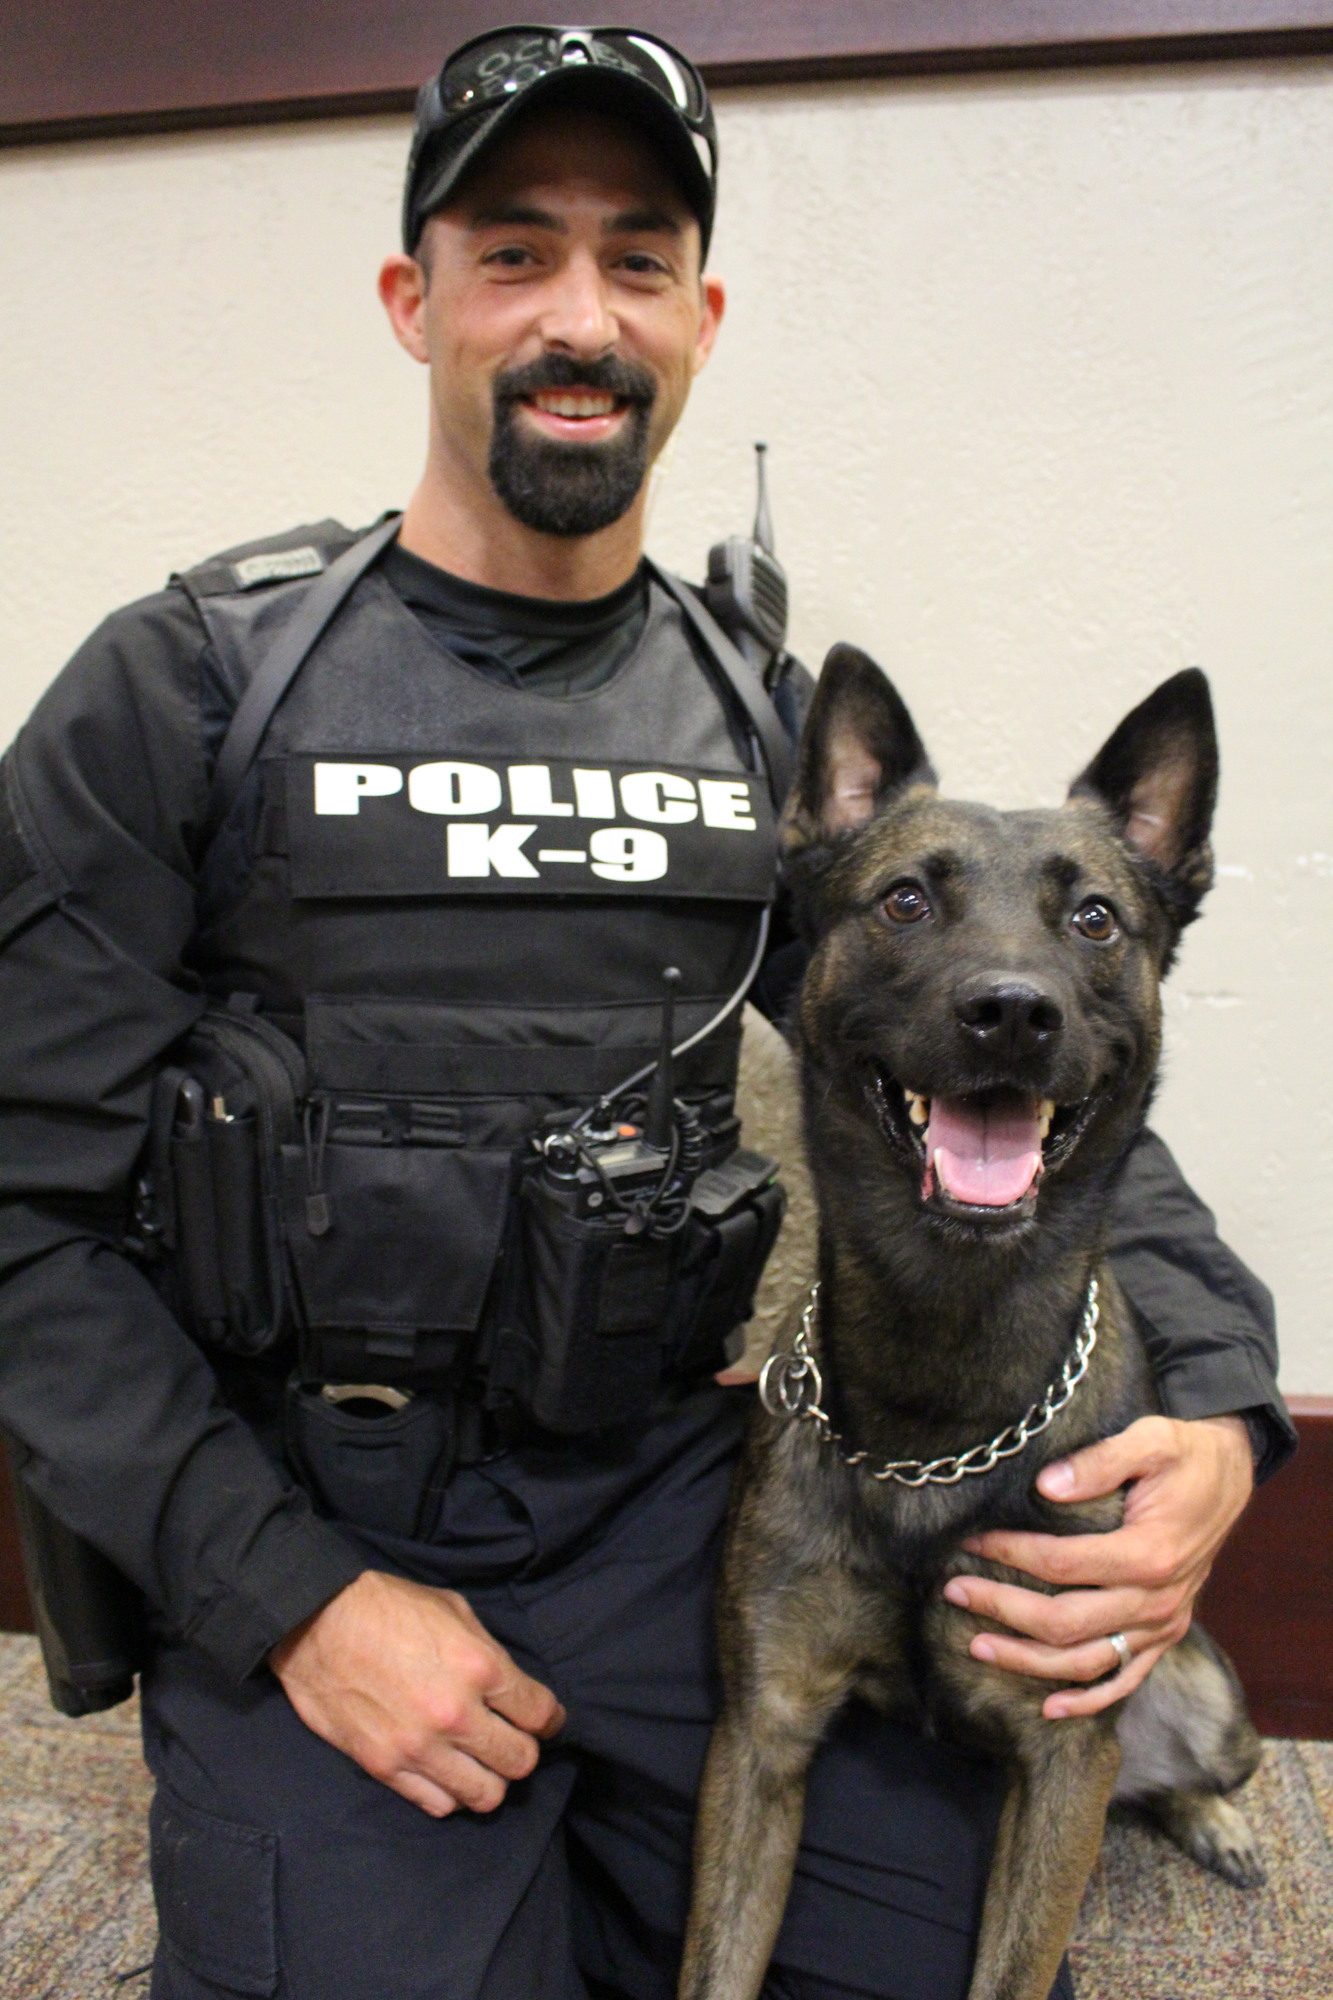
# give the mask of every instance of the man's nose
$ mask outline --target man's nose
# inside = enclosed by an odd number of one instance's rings
[[[548,297],[543,303],[540,329],[545,347],[591,359],[600,356],[614,347],[621,333],[603,274],[595,258],[572,257],[551,283]]]
[[[954,1010],[966,1042],[976,1050],[1000,1059],[1017,1060],[1053,1053],[1064,1030],[1064,1010],[1054,993],[1039,983],[1011,974],[982,974],[959,983],[954,994]]]

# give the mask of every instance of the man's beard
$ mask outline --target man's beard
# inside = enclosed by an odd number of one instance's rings
[[[641,366],[610,356],[597,361],[578,362],[567,356],[551,354],[498,375],[494,383],[494,424],[488,468],[493,486],[506,509],[525,526],[547,534],[570,538],[595,533],[623,517],[641,491],[648,465],[648,421],[656,391],[652,376]],[[519,403],[539,391],[581,387],[605,391],[628,403],[626,418],[615,436],[598,444],[563,443],[529,433],[518,414]]]

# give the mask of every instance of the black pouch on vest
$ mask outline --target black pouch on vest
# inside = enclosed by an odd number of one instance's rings
[[[247,1006],[237,1002],[207,1011],[156,1078],[148,1165],[153,1233],[162,1262],[161,1289],[182,1321],[200,1342],[240,1355],[255,1356],[273,1347],[292,1326],[292,1305],[286,1278],[277,1169],[281,1148],[298,1130],[298,1105],[305,1087],[305,1063],[296,1044]]]
[[[303,1109],[303,1138],[282,1149],[281,1167],[286,1238],[299,1299],[300,1366],[310,1378],[444,1384],[456,1380],[473,1349],[500,1246],[512,1167],[511,1150],[465,1146],[457,1109],[443,1102],[392,1097],[368,1098],[316,1093]]]
[[[527,1417],[553,1433],[575,1435],[646,1416],[658,1392],[685,1234],[627,1236],[622,1219],[574,1215],[537,1170],[523,1179],[519,1191],[515,1252],[510,1262],[509,1300],[489,1372],[489,1392],[510,1398]]]
[[[455,1428],[451,1401],[401,1394],[380,1385],[348,1386],[332,1389],[294,1380],[287,1386],[286,1437],[289,1460],[305,1488],[329,1517],[375,1531],[407,1538],[430,1538],[455,1459]]]
[[[681,1376],[715,1371],[725,1365],[726,1337],[753,1315],[756,1290],[781,1225],[786,1206],[786,1194],[776,1177],[779,1168],[774,1161],[747,1149],[738,1149],[725,1162],[700,1174],[692,1190],[690,1215],[669,1341],[669,1366]]]
[[[668,1235],[627,1234],[622,1219],[574,1215],[537,1169],[521,1182],[516,1246],[507,1306],[490,1374],[490,1389],[507,1394],[530,1419],[555,1433],[574,1434],[646,1417],[665,1382],[722,1368],[726,1336],[753,1312],[754,1293],[782,1219],[786,1201],[773,1160],[742,1150],[696,1179],[684,1227]]]

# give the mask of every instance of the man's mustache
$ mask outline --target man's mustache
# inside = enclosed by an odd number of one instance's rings
[[[493,390],[496,405],[518,402],[542,391],[584,387],[602,391],[632,405],[647,408],[655,401],[656,383],[647,368],[613,355],[582,362],[561,354],[547,354],[534,361],[499,373],[494,379]]]

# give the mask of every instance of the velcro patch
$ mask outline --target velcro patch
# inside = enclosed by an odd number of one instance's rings
[[[313,544],[293,549],[258,554],[233,563],[231,567],[239,588],[248,589],[267,583],[290,580],[321,573],[326,566],[324,557]]]

